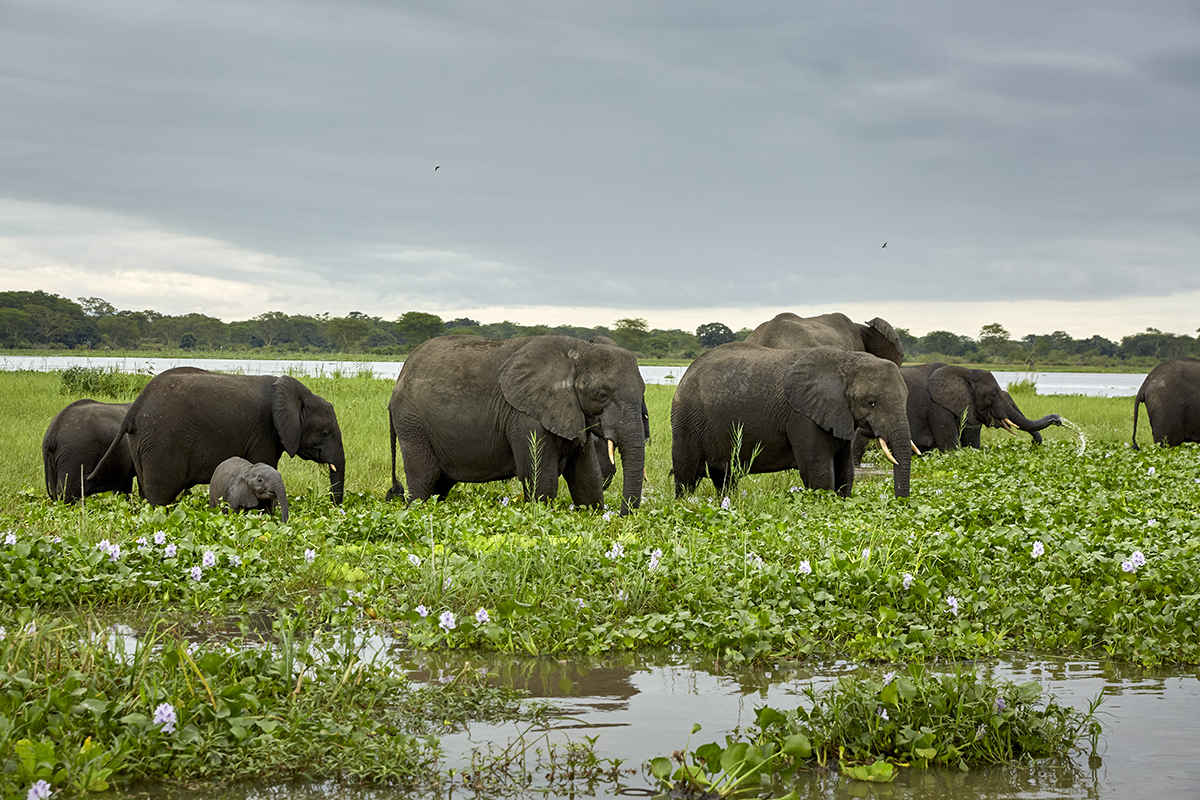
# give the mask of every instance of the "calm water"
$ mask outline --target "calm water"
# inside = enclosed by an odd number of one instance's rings
[[[998,800],[1002,798],[1183,798],[1200,797],[1200,675],[1196,669],[1146,669],[1109,662],[1050,658],[1011,658],[974,665],[980,671],[1016,682],[1036,680],[1059,701],[1085,711],[1090,700],[1103,691],[1105,699],[1100,709],[1105,729],[1099,766],[1090,766],[1086,751],[1067,761],[987,768],[970,772],[902,769],[895,784],[874,786],[851,782],[833,773],[804,775],[797,790],[800,798],[887,797],[943,798],[947,800]],[[736,728],[754,723],[756,707],[766,704],[782,709],[799,705],[805,686],[826,687],[841,675],[862,670],[876,676],[886,669],[842,662],[781,664],[766,670],[723,670],[713,660],[623,655],[590,661],[493,657],[475,660],[470,666],[488,668],[495,680],[527,690],[533,698],[553,699],[568,716],[549,731],[525,732],[525,741],[545,748],[546,738],[556,743],[594,739],[598,757],[620,759],[638,771],[621,782],[632,793],[652,788],[639,767],[648,759],[683,748],[694,723],[703,725],[690,746],[722,740]],[[472,749],[497,753],[521,737],[517,725],[478,725],[444,734],[445,768],[468,765]],[[343,797],[393,799],[403,794],[379,788],[355,790],[329,783],[225,789],[220,796],[243,798],[305,797],[313,800]],[[464,666],[463,655],[430,653],[411,675],[417,681],[458,673]],[[518,797],[542,797],[537,781]],[[595,790],[604,797],[614,795],[618,788],[606,783]],[[461,787],[428,797],[471,795]],[[590,796],[585,786],[575,785],[576,796]]]
[[[123,371],[145,371],[155,374],[174,367],[187,365],[220,371],[280,375],[284,374],[321,376],[370,374],[376,377],[394,380],[400,372],[402,362],[223,359],[125,358],[110,357],[8,356],[0,359],[0,370],[21,370],[54,371],[76,366],[114,368]],[[1013,381],[1033,379],[1040,394],[1077,394],[1097,396],[1134,396],[1145,377],[1145,373],[1054,373],[994,372],[1002,387]],[[656,384],[677,384],[686,367],[641,366],[644,382]]]

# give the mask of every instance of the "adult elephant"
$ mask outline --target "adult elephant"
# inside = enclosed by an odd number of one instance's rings
[[[850,351],[866,352],[899,365],[903,362],[903,349],[898,335],[889,322],[877,317],[866,323],[854,323],[842,312],[804,318],[790,312],[784,312],[761,324],[746,337],[745,342],[778,349],[798,349],[822,346],[831,346]]]
[[[737,475],[798,469],[806,488],[832,490],[849,497],[854,483],[853,442],[857,430],[879,439],[893,461],[894,495],[908,497],[912,452],[906,409],[907,390],[896,364],[869,354],[828,347],[786,351],[748,343],[731,343],[710,349],[692,362],[679,384],[671,408],[673,470],[677,497],[692,491],[706,472],[721,493],[732,490]],[[734,442],[740,441],[740,450],[734,454]]]
[[[1132,442],[1133,449],[1139,449],[1136,439],[1139,407],[1145,403],[1155,444],[1176,446],[1184,442],[1200,442],[1200,360],[1190,357],[1183,357],[1159,363],[1145,378],[1135,398],[1134,420]]]
[[[982,426],[1003,428],[1012,433],[1019,429],[1028,432],[1038,444],[1042,441],[1040,432],[1052,425],[1062,425],[1060,415],[1050,414],[1036,420],[1026,418],[1007,391],[1003,390],[991,371],[935,362],[901,367],[900,371],[908,388],[907,412],[914,445],[922,451],[935,450],[949,451],[961,447],[980,448]]]
[[[334,502],[342,503],[345,477],[345,458],[341,433],[333,406],[292,377],[231,375],[184,367],[165,371],[151,380],[131,405],[104,459],[87,479],[93,481],[118,448],[122,437],[127,437],[142,496],[155,505],[166,505],[191,486],[209,483],[218,464],[234,455],[276,468],[283,453],[330,466],[330,489]]]
[[[131,403],[104,403],[89,399],[80,399],[67,406],[53,418],[43,438],[42,449],[46,489],[51,498],[73,502],[84,496],[84,477],[96,468],[113,440]],[[127,441],[121,439],[113,456],[88,484],[86,495],[114,491],[131,494],[135,472]]]
[[[449,336],[432,339],[418,346],[405,362],[389,402],[393,472],[388,498],[405,496],[396,474],[396,446],[399,442],[410,496],[414,499],[445,498],[456,483],[520,479],[527,497],[547,499],[556,497],[559,475],[565,478],[575,506],[600,507],[603,502],[603,484],[597,448],[589,435],[612,441],[623,457],[622,515],[641,504],[645,443],[643,420],[644,386],[634,354],[621,348],[558,335],[547,335],[496,341],[472,336]]]
[[[604,489],[608,489],[617,472],[614,450],[614,445],[612,439],[606,440],[594,434],[590,437],[596,449],[602,475]],[[650,437],[650,425],[648,408],[643,398],[642,405],[642,418],[644,433],[644,440],[648,444]],[[609,337],[598,334],[591,337],[588,341],[593,344],[602,344],[619,347],[618,343]]]

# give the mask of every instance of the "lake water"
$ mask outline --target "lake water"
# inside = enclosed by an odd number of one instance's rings
[[[370,374],[378,378],[394,380],[400,371],[403,362],[227,359],[139,358],[94,356],[84,357],[56,356],[0,356],[0,370],[56,371],[75,366],[96,367],[130,372],[139,371],[155,374],[177,366],[195,366],[212,370],[258,374],[280,375],[284,374],[317,376]],[[1002,387],[1019,380],[1035,380],[1039,394],[1075,394],[1097,396],[1134,396],[1145,377],[1145,373],[1065,373],[993,372]],[[687,367],[640,366],[645,383],[675,385]]]
[[[533,698],[553,699],[567,716],[547,731],[530,731],[512,724],[477,724],[443,734],[444,769],[469,767],[471,750],[497,754],[516,742],[528,744],[528,766],[533,769],[535,748],[592,739],[595,754],[601,759],[619,759],[636,773],[623,776],[618,784],[547,786],[541,773],[521,791],[470,793],[462,787],[420,796],[425,798],[476,797],[610,796],[647,793],[652,785],[640,768],[646,760],[683,748],[694,723],[703,727],[691,740],[691,749],[754,723],[756,707],[766,704],[782,710],[799,705],[804,687],[826,688],[842,675],[861,671],[875,678],[896,666],[858,665],[846,662],[782,663],[766,669],[730,669],[709,658],[628,654],[587,661],[449,654],[425,654],[411,678],[423,682],[459,673],[469,660],[471,668],[486,667],[495,681],[525,689]],[[1200,676],[1195,668],[1146,669],[1119,663],[1076,659],[1011,657],[1002,660],[959,665],[1018,683],[1035,679],[1060,702],[1085,712],[1091,699],[1103,692],[1100,716],[1105,727],[1098,764],[1090,764],[1087,751],[1066,760],[990,767],[971,771],[902,769],[894,784],[876,785],[852,782],[832,771],[801,774],[797,793],[800,798],[915,797],[949,800],[999,800],[1003,798],[1183,798],[1200,796]],[[368,798],[392,800],[413,796],[380,787],[355,789],[334,783],[292,784],[285,786],[224,787],[221,798]],[[191,797],[203,798],[216,796],[203,791]]]

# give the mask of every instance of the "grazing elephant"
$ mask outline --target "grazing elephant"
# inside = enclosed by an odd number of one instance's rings
[[[645,444],[643,418],[644,386],[634,354],[621,348],[553,334],[516,339],[496,340],[470,336],[449,336],[432,339],[418,346],[405,362],[389,402],[393,472],[388,498],[405,497],[395,470],[396,445],[399,441],[410,496],[414,499],[445,498],[454,484],[520,478],[527,498],[555,498],[560,474],[566,479],[574,505],[598,507],[603,503],[603,485],[597,447],[588,436],[613,441],[623,458],[622,515],[639,506],[642,488]]]
[[[881,445],[893,460],[894,495],[908,497],[912,452],[906,409],[907,389],[895,363],[867,354],[827,346],[800,350],[780,350],[747,343],[728,343],[705,352],[690,365],[678,385],[671,409],[673,469],[677,496],[692,492],[706,471],[720,492],[731,491],[737,475],[798,469],[806,488],[832,490],[849,497],[854,483],[853,442],[857,430],[881,439]],[[740,429],[740,452],[731,452]]]
[[[116,404],[99,402],[91,399],[81,399],[70,404],[54,417],[44,436],[42,448],[46,489],[51,498],[73,502],[84,496],[84,477],[95,469],[112,442],[131,403]],[[122,438],[114,455],[94,479],[88,482],[86,494],[116,491],[128,494],[132,492],[135,471],[127,442]]]
[[[602,474],[604,489],[608,489],[617,472],[614,451],[614,445],[611,439],[607,440],[593,434],[592,438]],[[643,399],[642,406],[642,414],[645,442],[648,443],[650,439],[650,425],[648,409]],[[587,341],[593,344],[602,344],[619,347],[616,341],[607,336],[596,334]]]
[[[254,509],[271,513],[277,504],[281,511],[281,521],[287,523],[289,510],[286,492],[282,477],[276,469],[265,463],[252,463],[243,458],[235,456],[220,463],[214,471],[209,488],[209,507],[218,507],[223,500],[234,513]]]
[[[1184,442],[1200,442],[1200,360],[1189,356],[1166,361],[1156,366],[1145,378],[1135,398],[1134,421],[1132,443],[1133,450],[1139,449],[1136,439],[1139,405],[1145,403],[1155,443],[1174,447]]]
[[[155,505],[165,505],[193,485],[209,483],[217,466],[232,455],[276,467],[282,453],[330,466],[330,491],[335,502],[342,502],[345,476],[345,459],[342,437],[333,406],[292,377],[229,375],[185,367],[168,370],[153,378],[133,402],[100,466],[117,451],[122,436],[127,437],[142,496]],[[101,470],[99,466],[87,479],[94,480]]]
[[[1062,425],[1061,416],[1051,413],[1037,420],[1027,419],[1007,392],[1000,387],[991,371],[934,362],[901,367],[900,371],[908,388],[907,413],[914,446],[923,451],[935,449],[947,451],[961,447],[980,448],[982,426],[1003,428],[1015,434],[1016,428],[1030,433],[1036,443],[1042,442],[1040,431],[1052,425]]]
[[[804,318],[790,312],[784,312],[759,326],[744,339],[749,343],[779,349],[798,349],[822,346],[831,346],[850,351],[866,352],[900,365],[903,360],[903,350],[899,337],[894,329],[887,321],[877,317],[866,323],[854,323],[842,312]]]

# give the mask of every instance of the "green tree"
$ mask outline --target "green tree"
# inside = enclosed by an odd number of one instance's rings
[[[621,347],[636,352],[642,350],[650,338],[648,324],[644,318],[621,318],[614,323],[612,337]]]
[[[999,323],[990,323],[982,327],[978,340],[981,349],[990,356],[997,356],[1002,354],[1010,339],[1010,333]]]
[[[701,345],[706,349],[710,349],[726,343],[735,341],[735,334],[728,326],[719,322],[711,322],[700,325],[696,330],[696,335]]]
[[[80,297],[79,303],[83,311],[87,316],[94,317],[104,317],[113,315],[117,312],[116,308],[111,304],[99,297]]]
[[[416,311],[409,311],[400,316],[396,322],[397,331],[402,340],[410,347],[414,347],[429,339],[443,335],[446,331],[446,325],[440,317],[434,314]]]
[[[347,353],[355,352],[356,345],[371,334],[374,327],[369,320],[359,316],[348,316],[337,318],[331,318],[325,322],[325,332],[338,348],[340,352]]]
[[[281,341],[290,324],[290,318],[282,312],[272,311],[261,314],[251,319],[255,324],[253,329],[258,338],[262,340],[264,346],[273,346]]]

